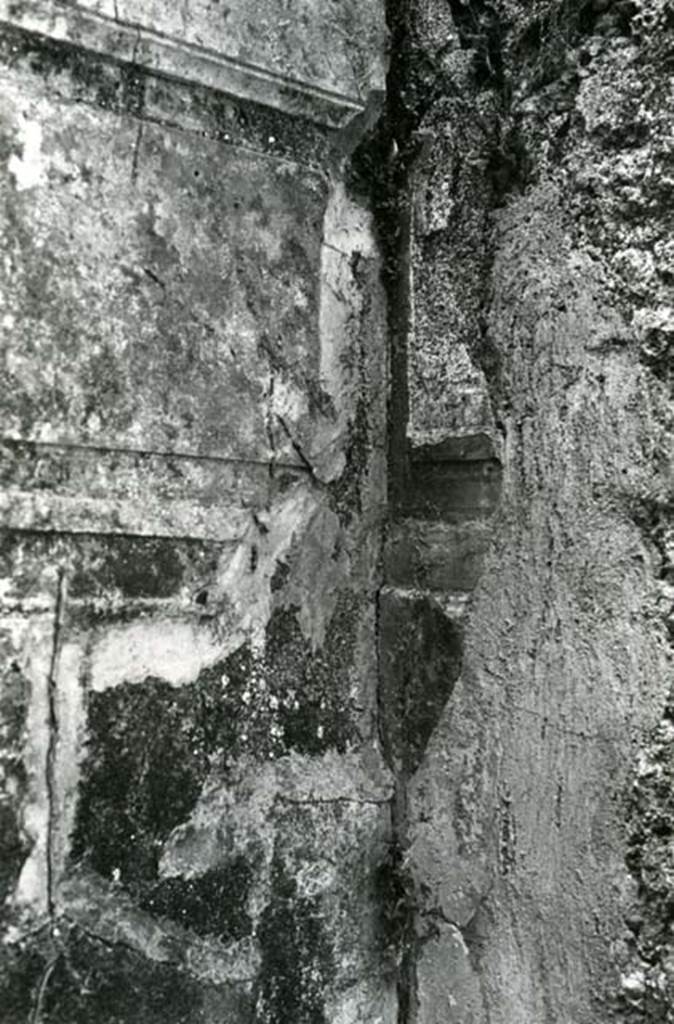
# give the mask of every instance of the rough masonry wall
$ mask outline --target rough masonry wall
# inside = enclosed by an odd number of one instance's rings
[[[395,984],[378,894],[389,855],[391,779],[376,746],[375,610],[380,530],[385,501],[386,334],[378,254],[369,209],[347,192],[341,168],[350,143],[332,125],[361,116],[368,91],[381,88],[383,16],[375,5],[361,5],[348,24],[310,6],[273,60],[243,4],[229,10],[242,32],[228,31],[213,5],[192,4],[182,26],[170,4],[154,4],[147,32],[132,4],[54,4],[3,6],[0,116],[2,223],[2,645],[0,849],[3,923],[0,963],[0,1015],[7,1024],[125,1021],[348,1024],[395,1019]],[[240,74],[242,61],[258,93],[269,82],[269,106],[254,104]],[[267,4],[263,13],[278,28],[281,5]]]
[[[397,76],[397,149],[404,171],[402,218],[411,256],[397,286],[408,290],[404,369],[395,381],[408,427],[396,436],[405,456],[393,462],[401,498],[389,531],[386,603],[416,624],[422,603],[443,611],[460,636],[459,667],[421,757],[399,770],[398,830],[407,906],[406,1019],[429,1024],[470,1021],[497,1024],[670,1020],[674,1002],[671,950],[671,740],[672,458],[671,69],[674,17],[671,3],[645,0],[633,3],[414,3],[398,8],[398,41],[406,54]],[[408,669],[405,690],[427,693],[428,665]],[[406,488],[418,482],[417,464],[425,464],[426,502],[407,504]],[[443,482],[450,478],[477,489],[471,502],[448,498]]]

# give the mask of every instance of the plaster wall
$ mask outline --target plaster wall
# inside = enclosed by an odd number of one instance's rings
[[[362,89],[381,88],[383,16],[375,5],[347,11],[309,5],[287,36],[279,31],[280,9],[188,7],[89,4],[5,5],[1,13],[2,397],[2,818],[1,839],[3,919],[0,994],[3,1021],[233,1021],[389,1022],[395,1019],[395,986],[376,894],[390,839],[391,780],[376,743],[375,603],[380,530],[385,504],[386,333],[379,256],[369,208],[346,189],[332,122],[351,121],[365,106]],[[254,62],[258,104],[236,78],[212,69]],[[288,77],[302,103],[280,101],[278,83]]]

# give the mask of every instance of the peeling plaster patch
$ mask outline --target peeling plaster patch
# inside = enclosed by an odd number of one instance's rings
[[[374,971],[360,977],[358,954],[362,925],[355,920],[354,911],[369,891],[371,872],[387,846],[392,783],[387,770],[374,750],[340,756],[334,750],[316,758],[292,754],[272,764],[244,757],[226,770],[212,772],[189,819],[175,828],[164,843],[159,866],[159,879],[190,889],[190,882],[241,859],[249,863],[255,877],[246,897],[246,910],[255,927],[253,935],[234,942],[195,934],[190,922],[147,914],[118,884],[107,882],[79,869],[61,882],[59,891],[69,917],[107,943],[124,943],[153,960],[182,963],[192,975],[211,982],[252,981],[260,970],[260,954],[269,957],[268,933],[270,905],[288,912],[292,935],[298,931],[297,915],[312,907],[329,934],[337,934],[336,921],[351,922],[334,951],[339,993],[326,989],[325,996],[331,999],[328,1020],[351,1024],[394,1020],[394,992],[388,987],[383,1001],[379,976]],[[288,897],[278,902],[279,871],[287,881]]]
[[[238,773],[228,785],[223,785],[221,776],[216,775],[205,785],[196,807],[189,820],[175,828],[164,845],[159,867],[159,876],[163,878],[180,875],[186,878],[194,877],[218,865],[228,850],[260,847],[266,837],[265,861],[269,864],[272,856],[274,835],[269,826],[270,813],[277,802],[301,805],[340,803],[357,805],[387,804],[392,794],[392,781],[385,766],[376,757],[368,764],[357,754],[342,755],[331,750],[319,758],[292,754],[275,762],[259,763],[253,760],[239,765]]]
[[[17,191],[23,191],[45,183],[45,165],[42,150],[42,125],[38,122],[29,120],[24,114],[19,130],[19,136],[24,154],[20,157],[13,153],[10,157],[8,164],[8,169],[15,179]]]
[[[271,581],[278,563],[287,552],[295,536],[303,534],[316,506],[316,498],[305,489],[295,492],[273,507],[262,526],[252,521],[242,541],[232,553],[226,553],[221,564],[216,593],[225,600],[226,631],[228,636],[236,634],[242,643],[248,637],[255,653],[261,655],[264,651],[266,627],[271,616],[272,606]]]
[[[319,498],[305,487],[293,492],[252,521],[242,541],[233,551],[226,552],[221,562],[216,593],[225,604],[222,628],[229,649],[249,639],[253,651],[260,656],[264,651],[266,630],[272,614],[272,593],[271,582],[279,563],[297,548],[297,584],[290,588],[287,598],[299,607],[298,617],[304,636],[316,648],[324,641],[326,623],[334,612],[339,582],[344,574],[345,565],[332,559],[341,529],[337,515],[320,503]]]
[[[348,580],[348,558],[343,551],[337,556],[333,554],[338,548],[341,535],[341,524],[336,513],[325,507],[320,507],[312,516],[303,537],[298,542],[296,569],[285,595],[285,604],[298,607],[297,618],[304,637],[311,643],[314,651],[324,644],[327,626],[336,608],[340,584]]]
[[[392,985],[384,989],[370,980],[366,979],[338,998],[326,1002],[326,1015],[331,1024],[361,1024],[365,1021],[369,1024],[391,1024],[398,1019],[398,996]]]
[[[354,830],[371,828],[371,842],[379,829],[386,833],[392,784],[384,766],[374,757],[371,765],[355,754],[341,756],[333,751],[321,757],[291,755],[276,762],[261,764],[252,758],[236,767],[225,785],[220,774],[214,774],[206,784],[190,819],[175,828],[164,845],[159,865],[159,878],[196,879],[240,856],[254,866],[254,877],[248,893],[247,908],[251,919],[257,921],[267,906],[271,876],[283,820],[297,822],[296,815],[308,815],[317,828],[327,830],[323,839],[311,853],[312,829],[305,820],[300,833],[310,845],[302,853],[294,869],[297,892],[304,898],[313,898],[338,890],[342,865],[334,860],[335,827],[341,831],[342,812],[352,818]]]
[[[217,643],[210,628],[198,627],[194,623],[168,621],[162,622],[145,622],[108,628],[103,636],[94,647],[91,660],[91,687],[97,693],[124,683],[140,683],[150,676],[159,677],[175,687],[193,682],[202,669],[212,664],[224,655],[222,644]]]
[[[277,792],[274,763],[261,764],[252,763],[228,785],[224,785],[218,776],[207,782],[196,806],[188,821],[176,827],[165,843],[159,863],[159,878],[179,877],[194,878],[217,866],[230,848],[243,850],[252,845],[265,847],[265,861],[270,862],[274,838],[268,826],[268,820]]]

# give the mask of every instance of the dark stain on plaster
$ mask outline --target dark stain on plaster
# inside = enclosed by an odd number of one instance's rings
[[[669,328],[654,326],[646,328],[640,343],[640,357],[642,361],[660,381],[671,387],[674,380],[674,332]]]
[[[297,882],[286,870],[279,855],[275,852],[272,868],[271,899],[262,913],[256,936],[259,943],[262,959],[259,978],[254,1024],[328,1024],[324,1003],[335,972],[331,947],[318,900],[298,895]]]
[[[70,43],[55,40],[12,26],[4,25],[0,38],[0,62],[11,65],[25,59],[32,72],[46,79],[68,72],[77,90],[77,98],[103,109],[140,116],[144,108],[144,85],[146,74],[142,68],[129,62],[118,61],[98,55]]]
[[[0,945],[0,1013],[4,1024],[27,1024],[35,1007],[40,980],[44,975],[47,959],[45,953],[38,948],[38,943],[34,942],[30,944],[22,943],[13,945],[5,944]]]
[[[627,500],[627,508],[630,516],[638,527],[644,540],[654,554],[656,561],[656,578],[668,584],[674,584],[674,559],[672,543],[674,516],[674,501],[651,496],[636,496],[630,495]],[[659,469],[665,478],[669,471],[665,456]],[[669,625],[670,639],[674,640],[670,616]]]
[[[506,85],[503,52],[503,42],[507,30],[503,18],[501,5],[490,0],[448,0],[453,20],[458,32],[462,48],[471,51],[473,60],[473,74],[477,88],[495,88],[500,94],[505,91]]]
[[[596,0],[554,0],[540,6],[533,17],[527,19],[521,29],[511,35],[507,62],[509,66],[526,68],[532,91],[538,91],[558,80],[568,68],[568,53],[579,45],[584,38],[594,36],[631,36],[633,32],[632,22],[638,6],[630,0],[600,2]]]
[[[290,567],[286,561],[277,561],[270,583],[270,589],[272,593],[282,591],[289,579],[291,574]]]
[[[124,883],[143,886],[155,881],[161,844],[175,826],[187,818],[195,803],[208,769],[208,748],[204,740],[204,724],[199,720],[200,702],[194,687],[177,691],[161,680],[149,679],[141,685],[125,685],[113,691],[91,694],[89,701],[89,737],[77,821],[73,839],[73,858],[86,860],[92,868],[109,879],[117,872]]]
[[[108,593],[112,590],[118,590],[127,597],[136,598],[146,597],[163,598],[171,596],[180,586],[183,573],[183,566],[178,545],[173,541],[126,539],[110,538],[95,565],[82,567],[73,580],[70,593],[72,597],[88,596],[97,591]]]
[[[49,977],[43,1000],[43,1021],[53,1024],[123,1024],[197,1024],[203,1020],[204,985],[172,966],[152,962],[121,944],[104,944],[72,928],[63,943],[61,952]]]
[[[229,859],[223,866],[209,870],[194,878],[170,877],[157,882],[143,891],[139,900],[140,907],[158,917],[165,917],[203,936],[214,934],[224,941],[236,941],[250,934],[251,924],[247,909],[249,891],[253,880],[254,866],[247,857],[240,855]]]
[[[461,627],[424,595],[412,596],[391,590],[380,595],[379,618],[380,672],[379,695],[379,718],[383,750],[390,768],[408,778],[418,767],[432,733],[452,692],[461,670],[463,653],[463,635]]]
[[[398,514],[428,519],[437,519],[449,522],[488,517],[494,513],[500,501],[502,473],[501,463],[496,458],[476,459],[437,458],[412,452],[409,468],[409,489],[401,501]]]
[[[3,790],[0,796],[0,907],[13,890],[28,852],[28,844],[23,834],[21,809],[26,783],[26,774],[23,762],[22,751],[29,693],[29,683],[23,676],[18,665],[4,652],[6,663],[0,667],[0,769],[3,779]]]
[[[2,797],[0,801],[0,906],[11,895],[19,875],[28,851],[21,829],[20,797],[16,798]]]
[[[229,764],[248,753],[263,761],[290,753],[319,754],[331,748],[344,752],[355,731],[347,695],[359,608],[343,597],[328,628],[325,647],[314,652],[302,634],[293,609],[276,609],[267,628],[266,658],[255,659],[247,643],[225,659],[203,670],[195,682],[177,689],[156,678],[89,695],[89,729],[71,857],[109,879],[117,878],[145,908],[193,927],[200,933],[239,938],[250,931],[244,904],[253,875],[250,861],[225,857],[219,870],[191,879],[158,879],[158,864],[162,846],[174,828],[187,820],[211,771],[227,773]]]
[[[415,885],[413,877],[407,865],[402,847],[398,839],[393,839],[385,855],[374,871],[374,904],[378,909],[378,920],[381,947],[387,957],[398,963],[410,952],[414,945],[410,930],[410,926],[413,921],[416,908]]]
[[[340,599],[326,630],[326,643],[314,653],[302,633],[293,608],[277,609],[272,615],[267,630],[266,659],[268,666],[268,680],[271,691],[280,700],[279,717],[286,748],[305,754],[318,754],[333,747],[342,754],[355,736],[352,710],[349,703],[349,674],[354,658],[355,639],[359,616],[359,603],[345,593]],[[289,692],[295,695],[291,702],[287,698]]]
[[[217,567],[217,558],[222,545],[198,540],[163,539],[109,536],[104,541],[93,539],[89,543],[77,541],[83,555],[73,575],[69,590],[71,598],[90,598],[116,592],[128,599],[164,599],[176,594],[184,584],[196,589],[199,580],[211,577]]]
[[[206,616],[210,612],[197,597],[206,592],[216,572],[223,545],[218,542],[180,538],[155,538],[121,535],[69,534],[32,531],[0,531],[0,576],[11,581],[11,597],[18,601],[45,588],[44,575],[45,566],[59,564],[67,568],[69,581],[69,620],[72,626],[87,629],[100,624],[131,620],[147,613],[148,603],[174,598],[182,603],[184,592],[193,595],[195,610]]]
[[[39,532],[0,529],[0,577],[12,580],[15,595],[20,596],[34,590],[46,563],[59,559],[64,550],[63,538]]]

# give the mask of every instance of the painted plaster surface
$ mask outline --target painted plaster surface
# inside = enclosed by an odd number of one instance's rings
[[[378,248],[368,205],[346,188],[320,126],[167,79],[77,46],[68,34],[30,34],[27,23],[4,34],[0,120],[2,396],[0,598],[3,675],[0,715],[2,943],[0,955],[0,1015],[9,1022],[205,1022],[389,1024],[396,1018],[395,970],[379,896],[389,849],[392,782],[377,743],[375,632],[379,539],[385,499],[385,329]],[[328,11],[308,11],[302,38],[251,54],[252,36],[240,10],[229,38],[236,59],[268,62],[270,75],[291,75],[298,52],[308,74],[348,92],[363,84],[357,56],[335,46],[346,11],[330,24],[331,66],[316,48]],[[219,45],[222,11],[154,5],[154,34],[175,34],[184,48]],[[148,9],[93,10],[89,13],[136,22]],[[70,17],[69,5],[43,5],[42,17]],[[280,13],[254,11],[258,26]]]
[[[3,332],[6,348],[5,436],[21,439],[264,460],[287,453],[291,444],[277,421],[267,430],[265,396],[275,351],[286,368],[275,402],[291,428],[307,403],[306,384],[318,380],[317,275],[325,185],[318,177],[293,166],[271,165],[214,144],[81,108],[63,111],[28,78],[13,82],[5,76],[3,87],[3,127],[10,152],[2,179],[6,205],[11,201],[11,220],[4,223]]]

